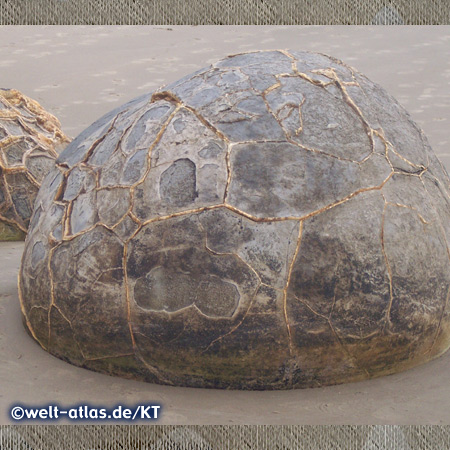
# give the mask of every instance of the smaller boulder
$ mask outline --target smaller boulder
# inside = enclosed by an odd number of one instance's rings
[[[71,140],[61,131],[61,125],[57,118],[43,109],[38,103],[15,89],[0,89],[0,241],[24,239],[29,223],[37,193],[44,178],[53,166],[58,155],[67,145]]]

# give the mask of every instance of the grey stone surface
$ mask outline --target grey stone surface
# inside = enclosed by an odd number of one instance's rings
[[[342,200],[361,189],[380,186],[392,171],[386,159],[374,155],[364,163],[358,164],[310,151],[306,151],[288,142],[274,143],[260,143],[240,144],[233,147],[231,154],[231,169],[234,175],[230,183],[227,200],[230,204],[257,217],[302,217]]]
[[[20,292],[25,324],[44,349],[77,365],[117,375],[161,383],[202,387],[261,389],[281,389],[342,383],[400,371],[441,355],[449,347],[450,325],[450,227],[449,178],[421,131],[406,112],[386,91],[343,63],[325,55],[302,52],[273,51],[234,55],[111,112],[76,138],[59,159],[59,165],[44,180],[37,198],[20,274]],[[15,150],[10,150],[10,161],[19,161]]]

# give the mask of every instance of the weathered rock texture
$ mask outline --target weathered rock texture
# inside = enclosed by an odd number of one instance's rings
[[[61,130],[59,121],[52,115],[47,112],[35,101],[12,89],[0,89],[0,240],[17,240],[24,239],[33,209],[34,201],[42,181],[53,166],[58,154],[70,141]]]
[[[405,110],[379,86],[338,60],[316,53],[270,51],[234,55],[156,92],[137,99],[103,117],[76,138],[58,158],[56,169],[46,178],[39,193],[26,246],[20,276],[21,307],[27,328],[45,350],[74,364],[107,373],[159,383],[220,388],[278,389],[327,385],[363,379],[406,369],[441,355],[449,346],[450,318],[449,209],[449,179],[420,129],[414,124]]]

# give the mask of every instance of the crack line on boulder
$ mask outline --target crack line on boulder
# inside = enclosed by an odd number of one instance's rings
[[[48,310],[48,351],[50,347],[51,331],[51,311],[52,307],[55,303],[54,285],[53,272],[51,266],[51,262],[54,252],[63,244],[61,243],[50,249],[48,258],[47,267],[49,275],[50,293],[50,304]]]
[[[127,241],[128,242],[136,236],[141,230],[145,226],[151,223],[189,214],[199,213],[200,212],[220,208],[225,208],[255,222],[277,222],[291,220],[304,220],[319,214],[342,204],[348,201],[354,197],[362,193],[381,189],[392,176],[394,172],[391,172],[381,185],[367,188],[362,188],[352,193],[340,200],[300,217],[296,216],[270,217],[266,217],[260,218],[247,213],[231,205],[224,203],[202,207],[194,209],[176,212],[168,215],[155,217],[142,222],[129,212],[130,217],[138,224],[138,228],[134,232]],[[98,221],[90,227],[75,234],[69,234],[69,229],[68,218],[69,214],[67,211],[64,220],[64,235],[61,241],[69,241],[90,231],[98,226],[102,226],[110,231],[114,232],[113,228],[106,225]]]
[[[84,362],[93,361],[103,360],[108,359],[124,357],[131,356],[135,356],[135,354],[131,352],[132,353],[127,353],[115,355],[111,355],[98,357],[90,358],[84,358]]]
[[[130,187],[130,191],[132,191],[132,196],[134,196],[134,192],[135,188],[144,182],[148,175],[152,167],[151,160],[153,149],[158,145],[170,123],[181,108],[181,104],[177,104],[175,108],[166,120],[162,125],[156,136],[154,140],[149,147],[147,153],[147,167],[145,172],[141,178]]]
[[[292,340],[291,327],[289,321],[287,309],[287,293],[291,279],[292,274],[295,261],[296,261],[300,249],[302,238],[304,221],[302,219],[299,224],[299,228],[296,246],[294,254],[290,263],[287,277],[285,286],[283,290],[283,310],[284,316],[288,338],[289,348],[289,353],[292,357],[293,353],[293,344]]]
[[[19,228],[22,232],[27,233],[27,229],[21,224],[14,219],[10,219],[0,214],[0,221],[2,221],[12,225],[14,225]],[[17,214],[17,213],[14,207],[13,208],[15,213]]]
[[[270,87],[261,93],[261,96],[265,104],[268,111],[281,128],[286,138],[286,141],[293,145],[302,149],[310,152],[339,160],[358,164],[362,164],[368,160],[373,153],[373,144],[372,147],[372,152],[366,157],[362,161],[353,160],[349,158],[343,158],[312,147],[308,147],[292,139],[291,135],[288,131],[279,120],[275,112],[272,110],[266,97],[266,92],[269,92],[281,86],[280,82],[278,81],[279,84],[276,84]],[[296,130],[296,135],[299,135],[303,129],[303,124],[301,108],[305,102],[306,98],[304,97],[302,101],[298,106],[301,123],[300,129]],[[293,77],[292,74],[288,76]]]
[[[418,216],[420,221],[424,224],[428,225],[433,223],[435,221],[428,221],[420,214],[419,210],[415,207],[403,204],[387,201],[385,198],[385,203],[390,206],[402,208],[411,210],[416,212]]]
[[[215,343],[230,335],[240,327],[246,318],[255,301],[257,293],[259,289],[260,285],[260,282],[255,289],[255,291],[249,303],[249,306],[247,310],[244,314],[242,318],[233,328],[223,335],[220,336],[212,341],[208,345],[201,353],[204,353],[209,350],[210,347]]]
[[[136,345],[135,338],[133,332],[131,318],[131,302],[129,289],[130,289],[129,285],[128,276],[127,265],[127,261],[128,243],[125,243],[123,250],[123,264],[122,262],[123,267],[124,279],[125,291],[127,310],[127,321],[131,339],[133,349],[136,353]]]
[[[230,252],[217,252],[208,247],[207,238],[207,231],[203,226],[200,220],[198,219],[199,226],[203,232],[204,236],[204,246],[206,250],[210,253],[214,255],[229,255],[237,257],[241,261],[252,271],[257,278],[258,282],[254,292],[250,300],[249,305],[242,318],[233,328],[223,335],[219,336],[208,344],[208,346],[201,352],[203,353],[209,350],[210,347],[216,342],[222,339],[231,334],[239,328],[242,324],[246,318],[254,303],[258,292],[261,285],[262,285],[262,281],[257,271],[238,254]],[[237,313],[238,308],[236,308]]]
[[[356,359],[347,348],[347,346],[343,343],[342,339],[337,332],[332,323],[331,318],[332,310],[328,316],[326,316],[316,311],[305,301],[296,296],[293,297],[305,306],[314,314],[320,317],[327,322],[327,324],[331,330],[331,331],[339,345],[350,360],[352,360],[356,367],[365,372],[367,376],[370,376],[369,372],[364,368],[360,366]],[[376,334],[378,331],[375,332],[370,334]],[[365,336],[363,339],[367,338],[369,336]]]
[[[161,92],[153,93],[151,101],[154,102],[161,100],[165,100],[177,104],[180,109],[182,107],[193,113],[196,118],[204,125],[225,142],[228,143],[230,142],[228,138],[209,121],[203,116],[194,108],[190,106],[185,103],[173,93],[169,91],[159,91]]]
[[[227,170],[227,179],[225,187],[223,199],[223,203],[225,203],[227,198],[228,192],[231,182],[232,175],[231,162],[231,153],[233,145],[234,144],[228,143],[227,151],[225,157],[226,166]]]
[[[344,100],[354,111],[359,118],[362,123],[367,135],[368,135],[371,148],[371,153],[362,160],[361,163],[365,162],[374,152],[375,148],[375,144],[373,136],[374,131],[371,127],[368,122],[365,118],[360,108],[356,104],[349,94],[345,86],[340,79],[334,69],[328,69],[328,71],[331,75],[336,84],[343,94]]]
[[[385,316],[386,324],[390,326],[391,324],[390,314],[393,301],[393,278],[392,271],[387,255],[385,248],[384,232],[385,224],[385,216],[388,205],[386,200],[383,194],[382,195],[385,203],[383,209],[381,221],[381,229],[380,233],[381,245],[382,251],[386,266],[388,274],[389,284],[389,301],[386,312]]]
[[[51,308],[55,308],[58,312],[69,325],[70,328],[72,332],[72,335],[73,339],[77,346],[84,361],[86,359],[83,351],[81,346],[76,337],[76,335],[71,322],[58,306],[56,303],[50,306],[49,313],[51,313]],[[50,352],[51,345],[50,336],[48,346]]]
[[[26,323],[28,329],[33,337],[45,351],[47,351],[47,347],[43,344],[37,336],[32,326],[27,314],[24,303],[22,294],[21,275],[20,271],[19,270],[18,279],[18,293],[20,308]]]

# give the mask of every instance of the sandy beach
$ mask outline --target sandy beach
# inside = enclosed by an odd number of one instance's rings
[[[427,136],[436,154],[450,172],[450,27],[222,27],[174,27],[162,26],[120,27],[0,27],[0,59],[1,87],[17,89],[40,102],[44,108],[58,117],[66,134],[74,137],[103,114],[133,98],[176,80],[229,54],[258,49],[291,49],[316,51],[332,55],[348,63],[388,90],[409,112]],[[160,424],[450,424],[450,391],[448,384],[450,353],[430,363],[402,373],[368,381],[316,389],[275,392],[227,391],[169,387],[121,379],[92,372],[72,366],[46,353],[28,335],[22,326],[17,291],[17,277],[23,245],[19,243],[0,243],[0,424],[12,424],[8,409],[17,403],[36,407],[56,402],[65,407],[86,403],[98,406],[133,405],[152,402],[163,406]]]

